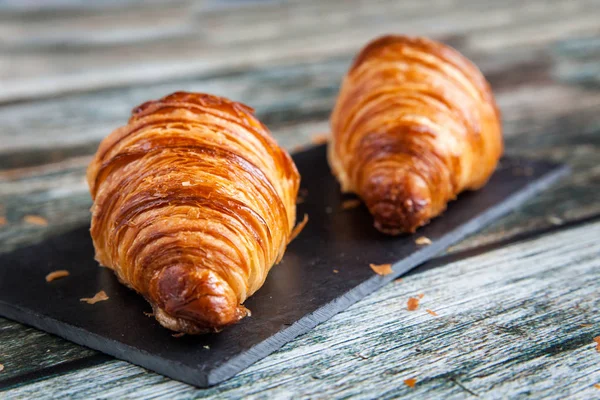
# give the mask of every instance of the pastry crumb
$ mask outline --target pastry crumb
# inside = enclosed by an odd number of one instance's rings
[[[360,200],[356,199],[350,199],[342,202],[341,208],[344,210],[348,210],[350,209],[357,208],[360,204],[361,203]]]
[[[420,299],[421,299],[425,296],[424,295],[423,293],[419,294],[416,296]]]
[[[92,305],[98,302],[108,300],[109,298],[106,293],[102,290],[94,295],[94,297],[90,298],[81,298],[80,300],[81,302],[85,302]]]
[[[556,216],[549,216],[547,219],[548,222],[553,225],[557,226],[562,225],[564,221],[560,218]]]
[[[204,345],[203,348],[209,350],[210,348],[210,346],[208,345]]]
[[[600,352],[600,336],[598,336],[593,339],[596,343],[596,351],[599,352]]]
[[[182,186],[187,187],[191,186],[191,182],[189,181],[184,181],[183,183],[182,181]]]
[[[434,316],[438,316],[438,314],[434,311],[430,309],[426,309],[425,311],[431,315]]]
[[[594,324],[589,324],[585,323],[587,324],[580,324],[580,327],[585,328],[592,327],[593,325]]]
[[[1,373],[4,369],[5,368],[3,364],[0,364],[0,371]]]
[[[42,226],[46,226],[48,225],[48,221],[44,218],[40,216],[36,215],[25,215],[23,219],[24,222],[33,225]]]
[[[318,134],[315,134],[311,136],[311,143],[315,145],[319,145],[327,143],[329,140],[330,135],[327,133],[322,133]]]
[[[416,379],[414,378],[408,378],[410,379],[405,379],[404,382],[405,385],[411,388],[414,388],[416,384]]]
[[[421,236],[415,240],[415,243],[418,245],[428,245],[432,244],[432,241],[428,238],[424,236]]]
[[[389,274],[393,272],[392,267],[391,269],[391,264],[379,264],[381,265],[374,264],[370,264],[370,267],[376,274],[384,276]]]
[[[596,384],[594,384],[594,387],[598,389],[600,389],[600,383]]]
[[[290,235],[290,238],[288,242],[292,242],[302,231],[308,222],[309,218],[308,219],[308,214],[304,214],[304,216],[303,220],[296,225],[293,229]]]
[[[57,279],[63,278],[68,276],[71,274],[66,270],[57,270],[47,274],[45,278],[46,282],[51,282]]]
[[[339,270],[335,269],[334,268],[333,273],[337,274],[338,272],[339,274]]]
[[[0,216],[0,226],[8,224],[7,223],[7,219],[4,217]]]
[[[175,338],[180,338],[186,335],[185,334],[184,332],[180,332],[178,333],[172,334],[171,336]]]
[[[407,310],[410,311],[414,311],[418,309],[419,303],[419,298],[416,298],[412,297],[408,299],[407,304]]]
[[[143,312],[144,315],[148,317],[154,317],[154,313],[152,312]]]
[[[369,357],[364,355],[360,353],[356,353],[357,356],[362,359],[365,360],[369,359]]]

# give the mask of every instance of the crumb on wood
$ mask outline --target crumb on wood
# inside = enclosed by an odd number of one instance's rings
[[[600,352],[600,336],[598,336],[593,339],[596,343],[596,351]]]
[[[432,244],[432,241],[428,238],[424,236],[421,236],[415,240],[415,243],[418,245],[428,245]]]
[[[189,181],[184,181],[183,183],[182,181],[182,186],[187,187],[191,186],[191,182]]]
[[[434,316],[438,316],[438,314],[434,311],[430,309],[426,309],[425,311],[431,315]]]
[[[419,303],[419,299],[417,298],[412,297],[408,299],[407,304],[407,310],[410,311],[414,311],[418,309]]]
[[[81,298],[80,300],[81,302],[85,302],[92,305],[98,302],[105,301],[109,299],[109,298],[106,293],[102,290],[94,295],[92,298]]]
[[[411,388],[414,388],[416,384],[416,379],[414,378],[408,378],[410,379],[405,379],[404,382],[405,385]]]
[[[342,202],[341,208],[344,210],[348,210],[351,209],[356,208],[361,205],[359,204],[361,203],[359,199],[350,199]]]
[[[319,133],[311,136],[311,143],[315,145],[319,145],[327,143],[329,140],[330,135],[327,133]]]
[[[337,274],[338,272],[339,274],[339,270],[335,269],[333,269],[333,273]]]
[[[68,276],[71,274],[66,270],[57,270],[47,274],[45,278],[46,282],[51,282],[57,279],[63,278]]]
[[[374,264],[369,264],[370,267],[376,274],[384,276],[389,274],[393,272],[392,267],[391,269],[391,264],[378,264],[380,265]]]
[[[46,226],[48,225],[48,221],[44,218],[40,216],[36,215],[28,215],[24,216],[23,221],[28,224],[40,226]]]
[[[180,338],[186,335],[185,334],[184,332],[178,332],[180,333],[175,333],[171,335],[172,337],[176,338]]]
[[[304,214],[304,216],[303,220],[294,227],[291,233],[290,237],[289,242],[293,241],[302,231],[308,222],[309,219],[308,214]]]

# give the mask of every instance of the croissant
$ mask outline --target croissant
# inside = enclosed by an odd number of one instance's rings
[[[119,280],[145,297],[152,306],[158,323],[171,330],[193,334],[216,331],[239,320],[248,314],[242,303],[262,286],[271,267],[280,260],[290,239],[296,216],[295,203],[299,185],[299,174],[290,156],[278,146],[265,126],[256,119],[251,108],[239,103],[207,94],[178,92],[135,108],[127,125],[117,129],[104,139],[88,169],[87,178],[93,200],[91,232],[98,262],[114,270]]]
[[[374,218],[376,229],[388,234],[412,232],[445,210],[448,203],[464,190],[474,190],[483,186],[494,171],[503,150],[500,115],[489,85],[477,67],[455,50],[441,43],[426,39],[401,36],[384,36],[368,44],[355,59],[342,84],[336,104],[331,116],[332,137],[328,149],[329,163],[344,192],[354,192],[362,198]]]

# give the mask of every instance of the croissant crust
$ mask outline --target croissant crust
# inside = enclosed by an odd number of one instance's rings
[[[370,43],[359,53],[344,80],[331,118],[332,136],[328,151],[329,163],[344,191],[357,193],[364,201],[375,219],[375,226],[384,233],[393,234],[412,232],[445,210],[447,203],[464,190],[479,188],[484,185],[496,167],[503,149],[500,116],[489,85],[477,67],[455,50],[445,45],[428,39],[400,36],[384,36]]]
[[[270,269],[283,255],[295,221],[295,203],[300,177],[289,155],[275,143],[266,127],[254,117],[253,110],[245,105],[207,94],[178,92],[135,108],[127,125],[119,128],[103,140],[88,170],[87,178],[93,200],[91,232],[98,262],[114,270],[121,282],[143,295],[153,307],[155,316],[162,325],[173,330],[193,334],[217,330],[246,316],[248,312],[241,304],[262,285]]]

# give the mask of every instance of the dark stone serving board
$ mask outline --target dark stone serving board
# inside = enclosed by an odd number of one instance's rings
[[[281,264],[273,268],[264,286],[245,303],[253,315],[217,334],[176,338],[153,319],[142,314],[152,309],[139,295],[119,284],[111,271],[97,266],[87,225],[33,246],[0,256],[0,315],[32,326],[187,383],[202,387],[213,385],[225,380],[374,291],[521,204],[548,186],[568,170],[564,167],[552,163],[505,158],[491,180],[481,191],[465,193],[449,205],[447,212],[413,235],[390,237],[382,235],[373,228],[372,218],[364,206],[348,210],[341,209],[343,197],[326,163],[325,146],[297,153],[294,157],[302,177],[302,186],[308,193],[305,200],[298,208],[299,221],[305,212],[311,218],[301,235],[290,244]],[[370,263],[393,263],[394,272],[386,276],[375,275],[369,267]],[[91,306],[78,300],[91,296],[103,289],[111,299]],[[47,273],[58,269],[69,269],[71,276],[49,283],[44,280]],[[414,241],[417,236],[425,236],[433,240],[430,246],[417,246]]]

